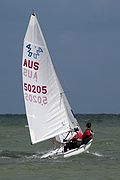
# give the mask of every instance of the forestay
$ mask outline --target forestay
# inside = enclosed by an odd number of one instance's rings
[[[23,53],[22,71],[23,79],[23,88],[26,112],[30,133],[32,144],[39,142],[52,138],[69,131],[75,127],[78,124],[71,111],[71,109],[63,90],[57,77],[50,57],[43,35],[35,14],[33,13],[31,16],[27,30],[24,40]]]

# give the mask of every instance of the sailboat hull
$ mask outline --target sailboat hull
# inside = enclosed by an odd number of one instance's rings
[[[84,144],[82,145],[78,148],[70,150],[66,152],[64,152],[64,147],[58,148],[45,154],[41,156],[41,159],[46,158],[48,158],[61,157],[65,158],[77,155],[87,151],[90,147],[92,143],[93,139],[91,139],[86,145]]]

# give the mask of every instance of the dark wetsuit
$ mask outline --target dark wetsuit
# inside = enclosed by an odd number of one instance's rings
[[[72,149],[79,148],[81,144],[82,134],[81,132],[76,132],[76,134],[69,142],[68,141],[64,147],[64,152],[68,151],[67,150],[67,149],[71,150]]]

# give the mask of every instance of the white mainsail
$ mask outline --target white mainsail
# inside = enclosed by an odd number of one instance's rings
[[[24,40],[23,53],[22,69],[23,81],[23,88],[26,112],[30,133],[31,140],[33,144],[39,142],[55,137],[60,137],[61,140],[61,135],[69,131],[74,128],[78,124],[71,111],[71,108],[68,102],[64,92],[62,88],[58,79],[51,60],[42,32],[40,27],[35,12],[31,16],[27,30]]]

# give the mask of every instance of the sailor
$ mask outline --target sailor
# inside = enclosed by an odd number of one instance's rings
[[[92,130],[91,129],[91,124],[89,121],[86,125],[86,129],[82,136],[82,141],[81,146],[82,144],[86,144],[93,138],[93,134],[94,134]]]
[[[76,149],[74,148],[79,148],[81,144],[82,138],[82,132],[80,131],[78,126],[74,128],[74,132],[75,132],[73,136],[67,141],[64,147],[64,152],[67,152],[67,150]],[[65,140],[64,141],[65,143]]]

